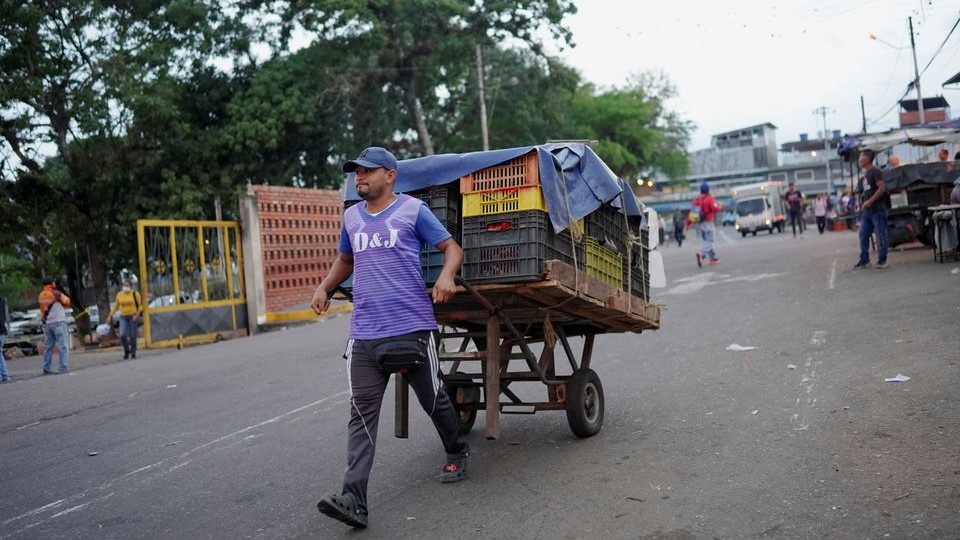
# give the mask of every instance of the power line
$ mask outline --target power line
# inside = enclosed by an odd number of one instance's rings
[[[875,125],[892,112],[909,93],[917,83],[917,79],[913,79],[908,85],[902,96],[895,101],[886,111],[874,120],[869,120],[868,124]],[[953,33],[960,24],[960,18],[958,18],[949,32],[933,55],[928,63],[920,73],[921,76],[930,66],[942,50]],[[898,57],[899,60],[899,52]]]
[[[921,72],[921,76],[928,69],[933,62],[936,57],[940,53],[947,42],[960,23],[960,18],[958,18],[949,32],[946,37],[935,52],[928,63]]]

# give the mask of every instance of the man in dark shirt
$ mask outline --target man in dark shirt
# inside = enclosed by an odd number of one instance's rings
[[[788,210],[794,239],[797,237],[797,229],[799,228],[800,235],[802,238],[804,229],[803,212],[803,196],[801,192],[795,188],[795,184],[791,182],[788,187],[788,192],[783,196]]]
[[[865,149],[859,156],[859,164],[863,171],[858,190],[862,193],[861,215],[859,235],[860,247],[860,254],[858,263],[854,266],[855,270],[869,267],[871,263],[869,259],[870,239],[875,230],[878,236],[878,262],[875,268],[882,269],[887,267],[888,244],[887,227],[887,216],[888,212],[885,183],[881,171],[873,165],[874,152]]]

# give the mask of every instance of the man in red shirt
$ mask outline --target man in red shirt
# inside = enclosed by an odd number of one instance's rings
[[[696,225],[697,230],[701,238],[701,249],[696,253],[697,265],[702,268],[703,259],[709,257],[709,263],[714,266],[719,260],[713,248],[715,237],[715,228],[714,217],[721,209],[721,205],[709,193],[709,186],[705,181],[700,187],[701,195],[694,200],[691,205],[691,213],[699,216]],[[687,224],[688,228],[691,222],[688,216]]]

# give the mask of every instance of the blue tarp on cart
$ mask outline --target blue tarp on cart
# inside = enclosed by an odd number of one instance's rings
[[[558,232],[566,229],[571,221],[578,220],[595,211],[604,203],[609,203],[618,208],[625,208],[628,216],[643,216],[643,206],[636,198],[630,188],[612,172],[602,160],[587,145],[572,143],[549,144],[461,154],[444,154],[399,161],[395,189],[399,192],[408,192],[449,183],[476,171],[503,163],[534,151],[538,153],[540,179],[552,226]],[[354,174],[349,174],[345,183],[344,200],[359,200],[355,189]]]

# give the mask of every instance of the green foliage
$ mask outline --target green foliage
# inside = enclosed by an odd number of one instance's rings
[[[692,124],[683,120],[676,114],[666,109],[664,103],[675,95],[675,91],[663,76],[646,73],[631,78],[625,87],[598,92],[592,85],[586,84],[580,88],[573,104],[573,114],[580,138],[598,139],[600,143],[597,152],[617,175],[630,179],[660,173],[678,179],[688,171],[688,165],[685,147],[688,142]]]
[[[573,40],[562,19],[576,10],[572,0],[309,0],[278,4],[247,0],[231,3],[229,10],[215,0],[168,0],[28,2],[0,0],[0,253],[18,259],[17,274],[32,283],[44,274],[75,274],[78,261],[90,272],[99,295],[105,299],[107,279],[124,268],[136,268],[135,221],[146,218],[211,219],[214,198],[220,198],[226,219],[236,218],[237,199],[250,183],[334,188],[342,182],[341,162],[372,143],[392,148],[402,159],[437,152],[468,152],[481,148],[475,47],[481,45],[492,148],[537,144],[557,138],[597,138],[599,154],[623,177],[660,172],[675,178],[684,174],[690,125],[664,106],[674,91],[662,77],[646,75],[631,79],[624,87],[600,90],[585,82],[573,68],[543,53],[543,38],[565,47]]]

